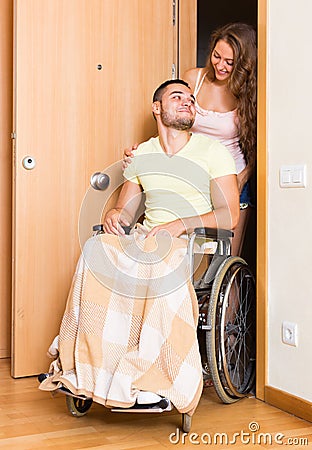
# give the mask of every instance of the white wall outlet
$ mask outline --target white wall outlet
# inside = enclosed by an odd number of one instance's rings
[[[283,321],[282,326],[282,342],[288,345],[294,346],[298,346],[298,341],[297,324],[285,321]]]

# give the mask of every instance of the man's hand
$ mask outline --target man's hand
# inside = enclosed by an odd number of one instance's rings
[[[119,209],[115,208],[108,211],[105,216],[103,226],[104,231],[109,234],[124,235],[125,233],[124,228],[123,230],[122,226],[130,226],[130,223],[124,212],[123,212]]]
[[[103,228],[106,233],[120,235],[124,235],[125,231],[123,230],[122,226],[130,226],[134,219],[135,213],[138,209],[141,199],[142,193],[140,185],[129,181],[125,181],[120,192],[115,208],[109,210],[104,217]]]
[[[153,236],[155,236],[158,232],[165,231],[169,233],[172,237],[178,237],[187,232],[186,227],[182,219],[178,219],[173,221],[162,225],[159,225],[155,227],[148,233],[146,237]]]

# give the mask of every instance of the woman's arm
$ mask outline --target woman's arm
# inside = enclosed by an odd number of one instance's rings
[[[251,172],[248,167],[247,165],[237,176],[238,185],[239,193],[241,193],[244,186],[250,178]]]
[[[254,160],[248,163],[244,169],[237,175],[238,185],[240,194],[244,186],[251,177],[253,173],[255,166],[255,157]]]

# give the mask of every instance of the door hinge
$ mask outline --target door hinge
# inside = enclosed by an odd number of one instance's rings
[[[11,139],[16,139],[16,132],[12,132],[11,135]]]
[[[177,7],[176,0],[172,0],[173,14],[173,18],[172,23],[173,21],[173,26],[177,25],[176,24],[176,11]]]
[[[176,67],[174,63],[172,65],[172,79],[175,79],[176,77]]]

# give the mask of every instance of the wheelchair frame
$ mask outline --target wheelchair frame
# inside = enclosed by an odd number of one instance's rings
[[[188,250],[190,261],[191,275],[198,301],[199,311],[199,321],[197,330],[199,346],[202,361],[203,373],[210,376],[217,394],[223,403],[229,404],[237,401],[251,393],[255,385],[256,361],[256,303],[255,280],[246,262],[241,257],[231,256],[231,239],[233,232],[228,230],[205,228],[196,228],[189,237]],[[208,268],[201,279],[194,282],[194,271],[195,243],[197,238],[212,240],[218,244],[214,255],[202,255],[209,258]],[[66,402],[69,412],[76,417],[85,415],[91,407],[93,400],[82,396],[74,396],[66,388],[58,390],[66,394]],[[191,430],[191,416],[182,413],[182,429],[185,433]],[[162,412],[168,410],[165,405],[159,405],[148,412]],[[94,225],[93,230],[94,234],[103,233],[103,225]],[[147,412],[144,410],[126,409],[122,412]],[[125,233],[129,235],[129,226]]]

